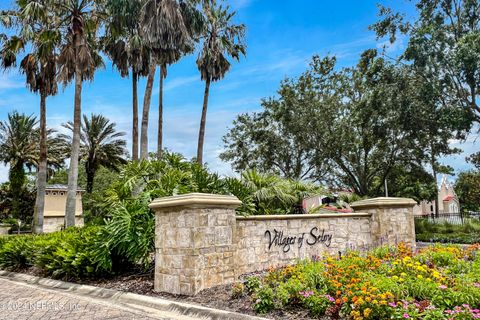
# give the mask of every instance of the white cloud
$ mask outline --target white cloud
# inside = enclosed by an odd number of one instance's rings
[[[311,54],[307,54],[299,52],[294,52],[287,50],[278,53],[271,57],[270,62],[267,63],[257,64],[245,68],[237,73],[241,76],[249,76],[269,77],[273,72],[276,76],[279,73],[283,74],[287,74],[298,68],[298,66],[307,65],[307,64],[311,57]]]
[[[175,89],[179,87],[184,87],[195,82],[201,82],[200,75],[196,75],[196,76],[183,77],[179,77],[171,79],[168,76],[165,80],[164,89],[166,91],[170,91]],[[156,91],[155,89],[155,94],[158,94],[158,86]]]

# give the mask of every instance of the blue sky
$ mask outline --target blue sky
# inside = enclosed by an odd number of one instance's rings
[[[369,48],[380,48],[384,43],[375,40],[375,36],[367,27],[377,20],[377,3],[408,11],[412,9],[407,1],[352,0],[336,1],[303,0],[295,1],[248,0],[227,0],[228,4],[237,11],[236,21],[247,24],[247,57],[234,64],[224,80],[214,84],[211,89],[209,109],[207,119],[205,158],[210,168],[222,174],[229,175],[233,174],[229,165],[218,158],[223,146],[221,139],[237,114],[260,109],[260,99],[274,95],[281,80],[287,76],[295,77],[305,70],[312,55],[336,54],[340,66],[347,66],[355,64],[361,52]],[[195,65],[196,55],[191,55],[170,68],[165,83],[164,144],[169,150],[182,153],[189,158],[195,155],[204,86]],[[131,134],[131,81],[120,77],[107,60],[106,68],[97,72],[94,82],[84,85],[82,108],[84,113],[101,113],[117,123],[118,129]],[[8,113],[15,110],[29,114],[38,114],[38,97],[28,92],[24,85],[24,79],[16,71],[0,74],[0,120],[5,119]],[[49,126],[61,130],[60,124],[73,119],[73,86],[68,86],[56,96],[47,100],[47,120]],[[451,165],[458,171],[468,168],[463,157],[477,150],[476,136],[472,135],[466,143],[451,142],[465,150],[465,154],[444,159],[445,163]],[[152,102],[150,124],[150,150],[155,150],[158,113],[158,82],[156,82]],[[405,39],[401,39],[388,49],[393,56],[403,48]],[[144,80],[139,83],[140,113],[145,85]],[[7,176],[5,168],[0,168],[0,181],[5,180]],[[3,0],[0,9],[8,7]]]

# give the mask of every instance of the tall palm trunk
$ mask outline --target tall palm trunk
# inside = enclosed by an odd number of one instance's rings
[[[142,123],[141,129],[140,148],[140,160],[144,160],[148,159],[148,127],[150,106],[152,93],[155,74],[156,66],[154,62],[149,71],[145,92],[143,104]]]
[[[138,161],[139,152],[138,139],[138,75],[136,72],[132,72],[132,90],[133,100],[132,104],[133,110],[133,114],[132,137],[132,161]]]
[[[164,78],[166,75],[166,66],[161,64],[160,69],[159,100],[159,112],[158,129],[157,150],[157,157],[159,161],[162,158],[163,146],[163,86]]]
[[[207,112],[210,84],[211,80],[207,78],[206,81],[204,96],[204,100],[203,104],[201,120],[200,125],[198,141],[197,156],[197,161],[201,166],[203,163],[203,150],[205,135],[206,118]]]
[[[65,227],[75,226],[76,197],[77,192],[78,176],[79,151],[80,147],[80,138],[81,114],[82,77],[81,71],[78,65],[75,68],[75,89],[74,112],[73,133],[72,146],[70,160],[70,166],[68,174],[68,186],[65,217]]]
[[[33,221],[33,233],[42,233],[43,231],[44,214],[45,198],[47,179],[47,144],[46,121],[46,95],[43,90],[41,90],[40,97],[40,139],[39,162],[37,174],[37,190]]]

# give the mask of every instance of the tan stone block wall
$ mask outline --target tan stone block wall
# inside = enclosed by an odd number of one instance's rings
[[[193,295],[204,289],[223,284],[234,282],[234,267],[233,258],[235,250],[233,239],[235,232],[235,209],[203,208],[184,208],[184,209],[165,212],[156,212],[156,233],[155,246],[156,250],[155,277],[154,290],[178,294]]]
[[[373,208],[368,211],[372,213],[372,239],[375,244],[379,246],[388,244],[390,245],[404,242],[414,247],[416,244],[413,211],[413,206],[411,210],[404,208]]]
[[[372,240],[375,245],[390,245],[397,244],[401,242],[405,242],[413,248],[416,246],[414,219],[414,207],[417,203],[413,200],[408,198],[392,198],[383,197],[379,198],[369,199],[356,202],[351,205],[355,210],[360,210],[368,212],[372,214]]]
[[[301,259],[308,259],[328,253],[336,255],[340,252],[344,253],[347,249],[356,249],[367,248],[372,245],[370,214],[353,216],[310,215],[292,216],[285,216],[277,218],[273,218],[266,216],[262,219],[254,218],[244,218],[238,217],[236,223],[236,234],[235,241],[237,245],[237,250],[235,256],[235,276],[237,277],[246,273],[263,270],[272,267],[277,267],[289,265]],[[268,232],[275,234],[275,229],[278,233],[283,231],[283,239],[289,237],[293,243],[287,252],[285,252],[288,247],[273,244],[269,249],[270,240]],[[324,237],[332,235],[330,241],[314,243],[317,236],[323,233]]]

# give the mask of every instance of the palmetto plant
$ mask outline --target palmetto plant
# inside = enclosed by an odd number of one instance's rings
[[[197,154],[197,160],[199,164],[203,164],[203,150],[205,134],[206,119],[210,86],[211,82],[220,81],[230,69],[231,65],[227,58],[231,58],[238,61],[241,55],[246,55],[246,46],[244,42],[245,28],[244,24],[234,24],[233,19],[236,12],[230,12],[228,7],[225,8],[216,4],[216,0],[203,0],[203,6],[205,19],[206,21],[202,35],[203,45],[196,63],[201,75],[201,79],[205,81],[205,88],[203,105],[199,131]]]
[[[4,43],[0,52],[0,58],[4,68],[16,67],[18,55],[27,50],[29,51],[20,62],[20,71],[25,75],[27,86],[30,90],[40,95],[40,138],[39,151],[40,155],[37,176],[37,191],[33,224],[33,232],[40,234],[43,230],[44,203],[47,175],[47,136],[46,113],[46,98],[57,93],[56,69],[57,50],[61,37],[55,26],[52,15],[47,13],[48,8],[44,1],[33,0],[20,1],[15,1],[16,10],[2,12],[0,20],[5,27],[16,30],[15,34],[8,38],[4,37]]]
[[[226,179],[226,190],[230,193],[236,196],[242,201],[242,206],[236,211],[242,215],[263,214],[281,214],[292,213],[296,205],[299,205],[304,197],[322,192],[323,189],[315,185],[303,182],[280,178],[279,176],[259,173],[255,170],[246,170],[239,179],[233,178]]]
[[[101,115],[92,114],[90,117],[83,115],[83,121],[81,125],[81,135],[80,158],[84,161],[87,180],[87,192],[91,193],[93,189],[93,184],[96,172],[101,166],[110,169],[118,171],[121,165],[126,163],[125,157],[126,155],[126,141],[122,138],[126,133],[116,131],[116,124],[109,121],[108,119]],[[73,131],[73,123],[69,122],[63,126]],[[62,135],[67,139],[70,137]]]

